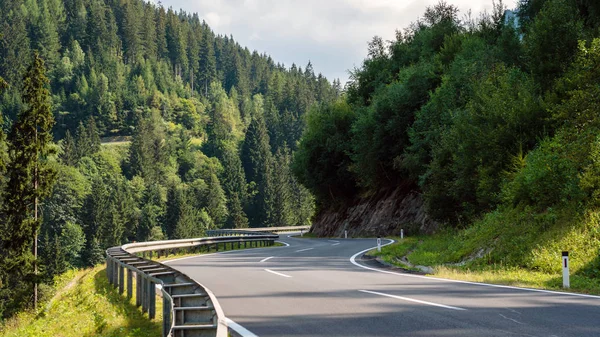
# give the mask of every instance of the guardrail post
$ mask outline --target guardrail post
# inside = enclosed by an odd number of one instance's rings
[[[106,269],[107,277],[110,284],[112,282],[111,267],[112,263],[111,258],[110,256],[107,256],[106,261]]]
[[[118,267],[119,265],[116,259],[113,262],[112,272],[113,280],[113,286],[116,287],[118,286]]]
[[[136,306],[139,307],[141,306],[142,302],[142,289],[141,291],[142,285],[142,276],[138,273],[136,273]]]
[[[118,284],[119,290],[119,294],[122,294],[124,291],[124,286],[125,286],[124,281],[124,277],[125,267],[124,269],[123,265],[119,264],[119,282],[118,280],[119,286]]]
[[[131,300],[133,291],[132,292],[133,278],[133,274],[132,276],[133,271],[130,269],[128,269],[127,272],[127,299],[130,300]]]
[[[171,301],[163,294],[163,327],[162,329],[163,333],[163,337],[168,337],[170,333],[171,323],[171,312],[172,310],[171,305]]]
[[[142,304],[142,312],[145,313],[148,311],[147,294],[147,280],[145,276],[146,275],[142,275],[142,283],[141,290],[142,298],[141,296]]]
[[[153,282],[149,280],[148,285],[149,294],[148,292],[149,301],[149,317],[150,319],[154,319],[156,315],[155,316],[156,310],[156,286]]]

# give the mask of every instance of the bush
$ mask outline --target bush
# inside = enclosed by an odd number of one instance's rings
[[[530,152],[526,157],[525,167],[515,173],[514,178],[506,184],[503,190],[503,200],[514,206],[522,204],[534,206],[539,210],[557,206],[572,201],[582,200],[584,195],[579,183],[579,170],[578,163],[570,158],[568,149],[561,142],[559,137],[544,141],[537,149]]]

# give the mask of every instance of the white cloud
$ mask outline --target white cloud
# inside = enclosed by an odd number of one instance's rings
[[[303,66],[311,59],[316,72],[321,72],[331,80],[340,77],[344,82],[347,78],[347,70],[361,64],[367,52],[367,43],[376,34],[387,40],[393,40],[396,29],[403,29],[424,13],[426,7],[435,4],[439,0],[232,0],[161,0],[165,7],[181,8],[188,12],[197,12],[211,27],[217,34],[232,35],[243,46],[271,55],[276,62],[282,62],[289,66],[293,63]],[[485,10],[491,10],[493,0],[447,0],[448,3],[456,5],[464,15],[470,8],[474,15]],[[510,7],[514,7],[515,3],[506,3]]]

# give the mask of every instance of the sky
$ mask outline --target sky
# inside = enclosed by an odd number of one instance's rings
[[[172,7],[176,10],[182,9],[187,12],[197,12],[218,35],[232,35],[237,42],[253,51],[270,55],[274,61],[282,63],[289,67],[294,63],[304,68],[310,59],[316,74],[321,73],[331,81],[338,78],[345,84],[349,76],[348,71],[360,66],[367,54],[367,44],[375,35],[380,36],[385,40],[393,40],[397,29],[403,30],[423,14],[426,8],[435,4],[439,0],[245,0],[160,0],[165,8]],[[478,17],[481,12],[486,11],[491,12],[492,0],[445,0],[460,9],[460,19],[471,9],[472,17]],[[504,0],[505,5],[509,8],[516,7],[514,0]]]

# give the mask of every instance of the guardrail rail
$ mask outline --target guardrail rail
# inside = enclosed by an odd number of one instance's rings
[[[163,303],[163,337],[227,337],[228,331],[225,316],[214,294],[191,277],[162,263],[152,260],[153,256],[161,257],[180,252],[195,253],[226,250],[228,244],[230,249],[272,246],[279,237],[275,232],[308,230],[309,226],[301,227],[282,227],[256,228],[240,230],[223,230],[207,231],[208,237],[204,238],[133,243],[111,248],[106,251],[107,275],[109,281],[122,295],[125,291],[128,299],[133,298],[133,282],[135,278],[135,304],[153,320],[156,316],[156,290],[159,288]]]

